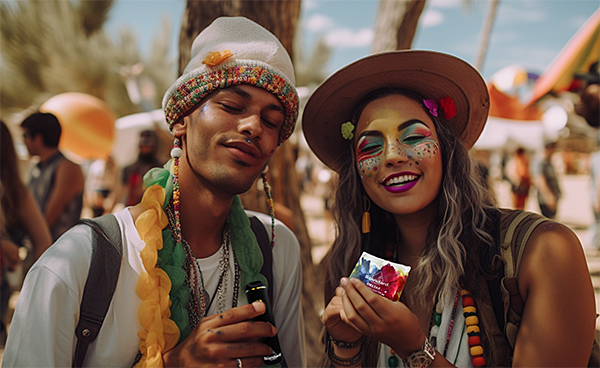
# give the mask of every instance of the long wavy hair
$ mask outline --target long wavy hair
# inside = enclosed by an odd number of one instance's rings
[[[21,177],[18,165],[18,160],[13,141],[10,131],[4,122],[0,120],[1,129],[0,133],[1,141],[1,159],[0,172],[1,181],[0,200],[2,208],[2,220],[3,230],[13,229],[16,226],[18,226],[18,217],[17,219],[19,193],[21,193],[27,189]]]
[[[493,252],[494,239],[486,229],[489,225],[488,212],[494,209],[493,198],[481,183],[480,177],[475,170],[468,152],[448,127],[437,118],[431,116],[438,136],[443,165],[442,185],[437,197],[439,205],[436,218],[431,225],[425,248],[416,266],[411,272],[411,278],[416,281],[413,289],[420,292],[412,296],[414,301],[425,307],[433,308],[436,299],[445,301],[454,296],[460,286],[459,282],[463,275],[477,273],[489,274],[491,272],[479,261]],[[356,164],[355,146],[349,141],[349,151],[344,155],[332,210],[335,223],[336,237],[332,247],[324,259],[326,272],[325,289],[325,306],[331,300],[341,277],[348,276],[363,250],[385,259],[392,247],[402,247],[399,230],[392,214],[382,209],[371,201],[369,212],[372,220],[369,244],[366,248],[361,228],[362,215],[365,210],[362,198],[367,197]],[[352,121],[355,127],[364,108],[372,101],[393,94],[404,95],[422,104],[423,97],[413,92],[400,89],[387,88],[373,92],[365,97],[355,110]],[[363,366],[376,366],[379,352],[379,343],[368,338],[363,347]]]

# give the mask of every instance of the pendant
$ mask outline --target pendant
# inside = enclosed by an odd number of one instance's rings
[[[399,358],[394,355],[393,355],[389,357],[388,362],[388,366],[391,368],[397,368],[399,365]]]

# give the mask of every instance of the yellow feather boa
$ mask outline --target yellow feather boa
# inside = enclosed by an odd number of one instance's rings
[[[165,197],[165,189],[159,185],[153,185],[145,191],[141,203],[145,211],[136,219],[135,224],[141,239],[145,242],[145,246],[141,252],[141,257],[145,270],[140,276],[136,289],[136,293],[142,301],[138,311],[138,317],[143,329],[137,333],[142,341],[139,346],[142,357],[135,367],[163,367],[163,354],[175,347],[180,337],[180,332],[174,321],[170,319],[171,314],[170,310],[171,302],[169,295],[171,288],[171,282],[168,276],[162,269],[155,267],[158,258],[157,251],[163,247],[162,234],[162,229],[168,225],[168,220],[162,207]]]

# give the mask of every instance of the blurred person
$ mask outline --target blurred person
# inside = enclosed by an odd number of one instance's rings
[[[269,159],[293,132],[298,114],[298,100],[291,59],[277,38],[263,27],[243,17],[220,17],[213,22],[196,37],[191,50],[191,58],[183,73],[165,93],[163,100],[166,121],[174,138],[171,159],[163,168],[153,168],[144,178],[147,187],[141,202],[114,214],[121,232],[123,257],[115,292],[97,337],[89,346],[84,362],[85,366],[130,367],[138,362],[140,366],[191,367],[259,367],[272,349],[262,340],[277,333],[285,361],[290,368],[305,366],[303,322],[300,300],[302,276],[298,241],[290,230],[273,216],[243,210],[238,194],[246,192],[266,168]],[[64,234],[37,262],[25,280],[15,312],[3,359],[5,367],[20,366],[68,367],[72,365],[76,337],[74,331],[80,315],[80,304],[92,253],[92,229],[87,226],[76,226]],[[276,328],[268,323],[251,320],[267,311],[265,304],[259,301],[249,304],[243,289],[254,280],[266,283],[268,277],[261,273],[263,254],[252,229],[250,216],[265,231],[266,245],[272,256],[270,288],[273,292],[272,309]]]
[[[157,159],[158,139],[156,132],[153,130],[145,130],[140,132],[138,144],[138,156],[136,161],[132,164],[125,167],[122,172],[122,186],[121,201],[126,206],[131,206],[137,204],[141,199],[145,189],[143,181],[144,176],[151,168],[160,167],[164,164]]]
[[[598,128],[600,127],[600,85],[599,62],[597,61],[590,66],[588,74],[575,74],[575,78],[584,82],[583,86],[579,92],[580,102],[575,107],[575,112],[586,119],[586,121],[591,127]]]
[[[597,145],[600,146],[600,116],[600,83],[599,62],[597,61],[590,66],[588,73],[574,75],[575,79],[584,82],[583,88],[579,91],[580,101],[575,107],[575,112],[586,119],[586,121],[591,127],[596,128]],[[590,154],[590,166],[589,170],[590,176],[590,193],[592,208],[594,215],[594,222],[592,226],[592,245],[596,250],[600,250],[600,151],[596,150]]]
[[[593,213],[594,213],[594,222],[592,225],[592,235],[591,246],[600,252],[600,151],[591,152],[590,159],[590,167],[589,171],[590,175],[590,195]]]
[[[552,156],[556,151],[557,143],[552,141],[545,143],[544,147],[543,156],[535,163],[534,181],[537,191],[538,202],[541,213],[547,218],[554,219],[558,209],[558,203],[562,195],[557,173],[556,169],[552,161]]]
[[[21,261],[18,248],[26,246],[25,237],[29,238],[32,249],[28,250],[29,256],[28,262],[33,264],[50,245],[52,241],[51,235],[45,220],[34,198],[23,182],[19,171],[18,160],[10,131],[4,122],[0,121],[1,156],[0,177],[0,203],[1,215],[0,219],[2,266],[2,275],[1,306],[0,304],[2,328],[5,332],[6,315],[8,304],[8,300],[12,292],[6,279],[5,270],[15,271]]]
[[[20,124],[23,130],[23,140],[31,156],[39,156],[39,162],[30,170],[28,185],[43,214],[51,232],[53,240],[57,239],[80,219],[83,203],[84,176],[80,166],[66,158],[58,149],[62,128],[56,116],[50,113],[35,112],[28,117]]]
[[[107,213],[111,213],[116,203],[118,180],[117,166],[113,158],[109,154],[106,158],[94,160],[89,166],[85,176],[84,205],[91,210],[93,217],[97,217]]]
[[[520,210],[524,210],[531,186],[530,163],[524,148],[519,146],[516,150],[512,159],[507,164],[506,173],[511,185],[511,190],[513,197],[513,208]]]

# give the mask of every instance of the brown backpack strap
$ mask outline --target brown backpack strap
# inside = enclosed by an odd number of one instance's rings
[[[530,212],[518,211],[503,211],[500,223],[501,249],[502,258],[505,260],[504,277],[501,283],[501,287],[504,301],[504,322],[505,320],[504,332],[512,348],[514,348],[524,306],[524,302],[520,295],[517,278],[521,261],[529,238],[538,225],[548,220],[547,218]]]

